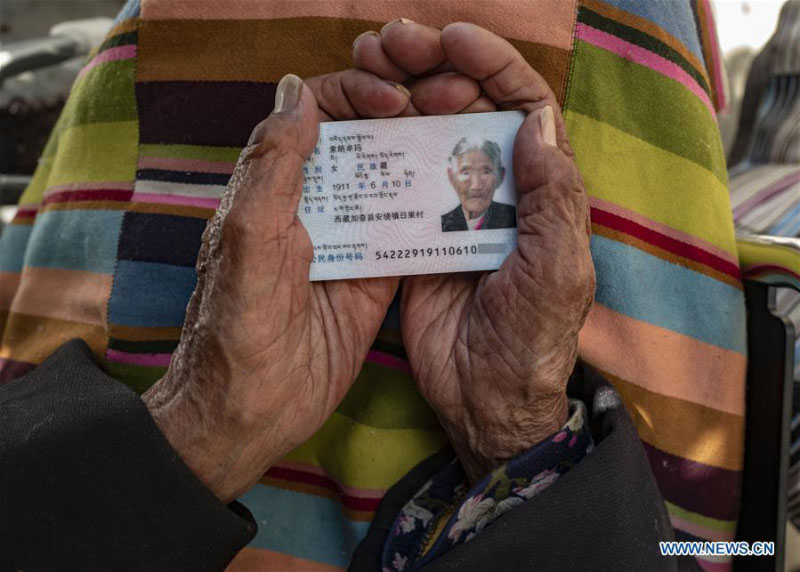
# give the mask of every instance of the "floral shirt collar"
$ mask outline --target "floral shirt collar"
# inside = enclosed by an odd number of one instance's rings
[[[469,490],[463,469],[456,459],[425,484],[403,508],[395,520],[382,554],[382,572],[413,572],[454,547],[469,541],[500,516],[545,490],[594,448],[593,442],[586,419],[585,405],[577,400],[570,400],[570,418],[560,430],[530,449],[513,458],[484,477]]]

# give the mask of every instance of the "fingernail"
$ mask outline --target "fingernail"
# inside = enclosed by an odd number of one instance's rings
[[[289,111],[295,108],[299,99],[303,84],[302,79],[295,75],[291,74],[287,74],[282,78],[277,87],[275,102],[273,113],[279,113]]]
[[[557,141],[554,115],[552,107],[546,106],[540,110],[539,114],[540,124],[540,134],[545,144],[555,147],[557,147]]]
[[[411,94],[409,90],[403,85],[399,83],[386,80],[386,84],[387,83],[399,91],[407,97],[411,98]]]
[[[364,32],[357,36],[353,42],[352,46],[355,47],[355,46],[361,38],[369,36],[375,36],[379,38],[380,38],[380,34],[375,31],[372,30]]]
[[[415,22],[409,19],[405,18],[400,18],[396,19],[384,25],[381,31],[395,24],[412,24]]]

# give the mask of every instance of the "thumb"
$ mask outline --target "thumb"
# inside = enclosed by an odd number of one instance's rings
[[[250,196],[237,196],[237,203],[249,203],[262,209],[266,206],[282,212],[296,212],[300,197],[303,177],[302,168],[318,141],[319,133],[318,106],[312,91],[298,76],[290,74],[283,77],[277,86],[274,109],[271,114],[254,128],[240,161],[247,164],[248,182],[236,192]]]
[[[588,201],[583,182],[573,157],[567,154],[558,146],[556,120],[552,107],[546,106],[529,114],[518,131],[513,150],[513,164],[518,196],[518,231],[521,239],[531,236],[540,236],[558,230],[579,229],[589,232]]]
[[[223,257],[221,253],[225,244],[232,245],[230,250],[240,256],[247,253],[249,245],[254,245],[258,252],[275,236],[276,230],[291,223],[295,217],[301,192],[303,163],[313,150],[320,134],[316,101],[310,89],[296,75],[287,75],[278,83],[273,112],[255,127],[223,194],[214,217],[207,223],[197,261],[197,285],[188,305],[186,323],[192,326],[198,318],[205,294],[209,275],[214,275],[214,269]]]

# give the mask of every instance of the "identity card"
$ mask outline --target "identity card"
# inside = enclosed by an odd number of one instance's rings
[[[310,280],[323,280],[487,270],[497,269],[516,245],[516,195],[511,160],[514,140],[525,114],[516,111],[489,113],[321,123],[319,142],[305,166],[299,217],[310,236],[313,246]]]

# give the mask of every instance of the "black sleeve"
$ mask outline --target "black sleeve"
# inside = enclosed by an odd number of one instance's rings
[[[585,570],[617,572],[623,570],[672,571],[701,569],[693,558],[662,557],[659,550],[659,541],[674,541],[674,535],[665,506],[651,471],[637,432],[616,391],[598,373],[580,363],[569,381],[568,394],[586,404],[596,448],[544,491],[496,519],[470,541],[455,547],[423,568],[421,572],[535,571],[540,572]],[[350,572],[371,572],[380,569],[381,552],[395,516],[419,488],[407,485],[406,480],[411,478],[421,486],[446,462],[440,455],[424,461],[388,492],[365,539],[356,550],[350,568]]]
[[[185,466],[155,424],[141,399],[130,389],[103,373],[93,362],[89,348],[81,340],[70,341],[28,375],[0,387],[0,569],[31,572],[60,570],[103,571],[192,571],[221,570],[255,535],[256,525],[248,511],[236,503],[225,506]]]

